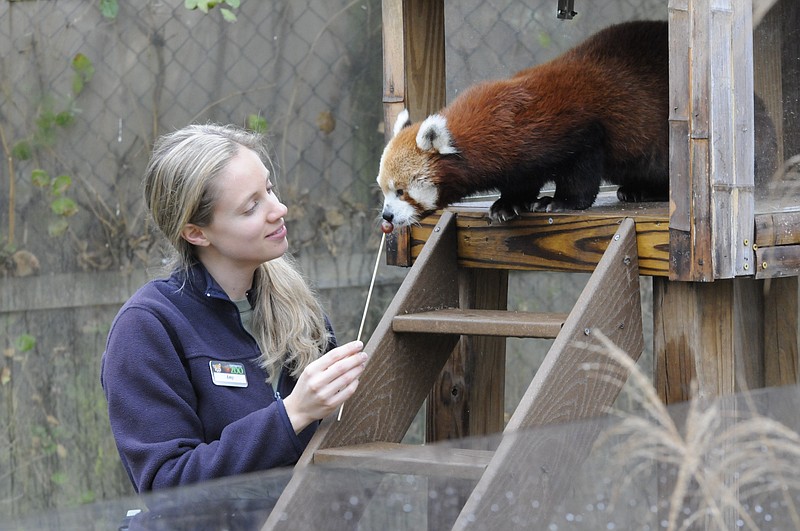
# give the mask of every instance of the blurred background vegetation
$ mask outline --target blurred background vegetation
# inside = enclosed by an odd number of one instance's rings
[[[0,485],[0,513],[12,517],[132,494],[111,438],[98,370],[109,325],[119,307],[138,286],[160,271],[164,248],[144,212],[140,183],[154,138],[191,122],[235,123],[267,133],[276,163],[278,192],[288,207],[290,249],[322,296],[341,341],[356,336],[380,235],[377,222],[381,200],[374,182],[383,145],[381,4],[379,0],[283,1],[228,0],[217,4],[200,0],[150,0],[133,3],[114,0],[1,0],[0,5],[0,143],[4,159],[0,167]],[[469,0],[446,4],[448,98],[478,80],[503,76],[550,58],[603,26],[632,18],[666,18],[666,4],[660,1],[622,0],[589,7],[591,14],[566,23],[555,18],[555,0],[526,2]],[[577,298],[588,275],[512,274],[509,306],[516,309],[566,311]],[[509,340],[507,402],[512,410],[550,344],[542,340]],[[367,337],[405,275],[405,269],[382,266],[365,330]]]

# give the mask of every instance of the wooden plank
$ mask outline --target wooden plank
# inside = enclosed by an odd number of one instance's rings
[[[732,35],[733,15],[727,0],[710,0],[708,47],[701,50],[709,57],[709,152],[710,207],[713,214],[710,219],[714,238],[709,242],[712,246],[713,278],[733,278],[733,228],[735,221],[733,217],[734,209],[735,160],[733,153],[735,145],[733,121],[734,106],[737,102],[734,96],[734,85],[732,49]]]
[[[600,259],[610,238],[615,232],[624,218],[629,217],[635,220],[640,271],[641,275],[665,276],[669,274],[669,250],[670,242],[667,204],[661,203],[632,205],[620,203],[600,205],[587,210],[558,213],[525,213],[519,218],[503,224],[489,225],[487,215],[490,202],[458,203],[446,209],[457,214],[458,236],[458,258],[460,267],[523,270],[542,270],[592,272]],[[410,253],[413,260],[418,255],[442,211],[438,211],[411,228]]]
[[[415,332],[441,334],[483,335],[494,336],[528,338],[555,338],[560,330],[566,318],[567,313],[549,313],[494,310],[447,309],[414,314],[396,316],[393,321],[394,332]]]
[[[689,59],[691,26],[687,0],[670,0],[668,6],[669,29],[670,81],[670,109],[669,116],[670,138],[669,164],[670,168],[669,249],[668,274],[671,279],[688,279],[692,272],[692,204],[690,140],[689,129],[690,125],[690,84]],[[640,257],[644,260],[644,255],[640,253]]]
[[[756,251],[756,278],[769,278],[793,276],[800,275],[800,245],[785,245],[773,247],[759,247]]]
[[[754,241],[757,247],[765,247],[798,244],[800,244],[800,212],[771,213],[757,214],[755,217],[755,232]]]
[[[456,236],[454,215],[447,213],[441,219],[415,265],[408,274],[365,347],[371,358],[362,376],[358,390],[344,406],[342,421],[337,423],[336,414],[324,420],[296,466],[293,476],[277,503],[263,529],[348,529],[352,522],[345,519],[331,507],[320,507],[311,512],[315,498],[323,494],[330,497],[329,486],[313,484],[313,474],[306,474],[305,469],[318,449],[380,441],[400,442],[457,342],[455,337],[446,335],[426,336],[393,333],[391,323],[395,315],[418,312],[424,309],[454,307],[458,301],[458,276],[456,260]]]
[[[798,383],[798,308],[798,277],[774,278],[764,281],[764,312],[765,328],[764,335],[765,345],[764,349],[765,355],[765,386],[794,385]]]
[[[729,106],[725,114],[720,113],[720,117],[727,117],[730,144],[724,149],[712,149],[712,168],[716,168],[714,162],[728,161],[731,172],[724,185],[730,184],[730,190],[723,190],[717,185],[723,181],[714,170],[715,185],[722,204],[729,206],[729,210],[715,210],[715,278],[727,278],[744,275],[753,275],[754,252],[751,245],[754,235],[753,219],[755,211],[755,146],[753,62],[753,39],[752,10],[748,2],[733,3],[729,0],[714,0],[712,15],[712,41],[716,41],[720,49],[729,49],[729,60],[723,65],[725,53],[713,54],[711,73],[712,81],[712,100],[724,99]],[[721,80],[730,79],[727,83],[715,83],[714,80]],[[726,233],[731,235],[727,240],[719,236]]]
[[[676,211],[689,216],[689,231],[681,229],[682,220],[677,221],[671,233],[670,245],[671,267],[671,278],[683,280],[713,280],[712,227],[709,144],[710,127],[709,76],[709,9],[708,0],[694,0],[688,14],[687,25],[670,29],[670,39],[688,43],[687,74],[689,111],[688,116],[688,162],[677,161],[676,165],[688,167],[688,175],[683,183],[675,183],[676,192],[670,199],[674,201],[689,200],[688,206],[676,207]],[[684,155],[677,150],[672,155]],[[686,267],[678,271],[677,266]]]
[[[407,93],[406,106],[409,110],[412,120],[419,121],[441,109],[446,103],[445,39],[444,34],[444,0],[404,0],[403,7],[406,84]],[[391,25],[395,23],[384,16],[384,20]]]
[[[559,502],[572,477],[573,472],[588,453],[599,429],[599,424],[571,424],[565,428],[569,433],[569,442],[556,442],[547,430],[522,431],[543,424],[561,423],[596,417],[605,413],[617,396],[626,378],[625,370],[609,357],[586,345],[597,344],[594,335],[601,332],[633,358],[637,359],[643,348],[639,282],[634,223],[628,219],[623,222],[586,286],[558,337],[553,344],[511,419],[495,455],[458,518],[453,529],[469,529],[473,521],[479,521],[484,529],[507,528],[509,522],[523,522],[531,529],[544,528],[550,509]],[[535,509],[528,503],[519,503],[518,497],[540,502]],[[557,481],[549,484],[549,470],[558,470]],[[525,474],[519,473],[523,463]]]
[[[401,267],[412,267],[414,259],[411,254],[411,228],[407,226],[396,228],[393,232],[387,235],[385,246],[385,264]]]
[[[688,9],[688,0],[670,0],[668,8],[669,30],[669,95],[670,107],[669,112],[670,134],[670,202],[669,223],[671,229],[689,233],[691,225],[691,210],[689,158],[689,98],[690,94],[689,83],[689,46],[690,24]],[[671,247],[683,243],[677,240],[670,243]],[[688,247],[684,250],[688,256]]]
[[[148,280],[148,273],[142,269],[129,272],[103,271],[88,273],[78,272],[59,274],[38,275],[26,277],[4,277],[0,283],[0,313],[62,309],[111,305],[118,306],[122,304],[143,284]]]
[[[429,477],[435,476],[477,480],[482,475],[494,452],[489,450],[479,450],[455,448],[445,445],[412,445],[378,442],[359,445],[324,449],[317,451],[314,456],[314,464],[341,468],[366,469],[386,473],[405,474]]]
[[[398,114],[402,111],[406,104],[405,40],[403,32],[404,28],[403,5],[402,0],[382,0],[382,16],[384,21],[382,37],[383,41],[383,92],[384,114],[384,134],[387,140],[391,137],[392,128]],[[389,20],[393,23],[386,24]]]
[[[692,226],[689,233],[690,251],[689,275],[679,280],[710,281],[714,278],[712,217],[710,183],[709,143],[707,139],[695,139],[691,142],[692,218]]]

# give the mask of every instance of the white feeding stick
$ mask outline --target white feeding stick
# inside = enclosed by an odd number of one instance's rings
[[[361,339],[373,290],[379,264],[382,251],[385,243],[386,233],[382,233],[381,240],[378,249],[371,280],[370,283],[362,317],[357,336],[357,339]],[[340,407],[337,417],[337,421],[341,421],[344,403]]]

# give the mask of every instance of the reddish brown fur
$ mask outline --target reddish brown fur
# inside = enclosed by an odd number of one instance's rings
[[[508,79],[486,82],[471,87],[441,111],[458,153],[443,155],[416,149],[409,153],[420,124],[402,129],[393,140],[404,146],[405,166],[418,167],[428,165],[429,169],[422,173],[437,185],[439,193],[437,207],[441,208],[470,194],[495,189],[501,191],[501,197],[491,210],[502,219],[513,217],[518,211],[536,204],[541,187],[548,181],[556,184],[555,200],[537,203],[548,208],[587,208],[595,199],[601,179],[624,186],[630,194],[625,199],[649,199],[666,196],[668,187],[668,55],[666,22],[632,22],[609,27],[548,63],[525,70]],[[403,178],[396,175],[392,179],[414,179],[420,177],[406,170]]]

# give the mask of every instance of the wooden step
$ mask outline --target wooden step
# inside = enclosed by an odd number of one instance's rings
[[[556,337],[567,317],[567,313],[550,313],[492,310],[450,309],[444,309],[411,314],[398,315],[393,318],[392,329],[396,332],[410,332],[440,334],[479,335],[530,338],[545,338],[552,339]]]
[[[486,450],[478,450],[431,446],[412,445],[384,442],[375,442],[356,445],[322,449],[317,450],[314,455],[314,464],[321,464],[343,468],[364,468],[378,472],[430,476],[437,476],[466,479],[480,479],[494,452]]]

